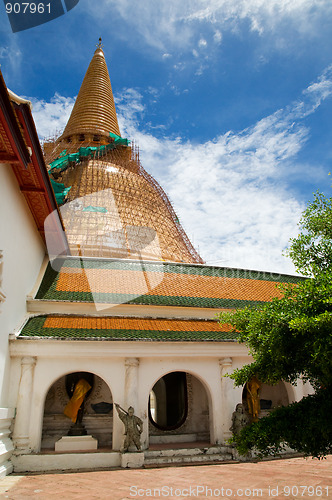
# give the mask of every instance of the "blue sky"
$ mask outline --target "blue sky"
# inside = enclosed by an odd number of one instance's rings
[[[188,235],[208,264],[281,272],[293,272],[293,265],[282,254],[292,236],[296,236],[298,219],[317,188],[330,197],[332,150],[332,2],[328,0],[163,0],[154,1],[101,0],[97,3],[90,0],[80,0],[79,4],[64,16],[36,28],[12,34],[3,3],[0,25],[0,64],[8,88],[33,101],[33,113],[41,139],[64,127],[98,40],[101,35],[114,93],[122,135],[135,140],[140,148],[142,164],[160,183],[168,194]]]

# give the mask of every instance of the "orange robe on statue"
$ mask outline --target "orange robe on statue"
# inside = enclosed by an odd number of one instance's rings
[[[85,395],[91,388],[90,384],[86,380],[82,378],[77,383],[75,387],[74,392],[69,402],[64,410],[64,414],[70,418],[75,423],[77,419],[77,415],[83,401]]]

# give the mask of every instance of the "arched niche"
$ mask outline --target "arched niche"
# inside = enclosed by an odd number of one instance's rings
[[[267,415],[272,409],[282,406],[287,406],[289,403],[289,399],[287,390],[284,382],[280,381],[277,385],[271,385],[263,383],[260,384],[259,391],[260,411],[258,417],[260,418]],[[242,394],[242,402],[248,412],[247,394],[248,394],[247,388],[247,384],[245,384]]]
[[[91,387],[87,393],[84,400],[84,405],[83,424],[88,434],[91,435],[98,440],[98,448],[102,447],[111,448],[112,444],[113,412],[113,398],[109,387],[103,379],[93,373],[87,372],[72,372],[61,377],[52,384],[45,397],[41,449],[50,449],[54,450],[55,442],[67,435],[72,425],[72,421],[63,412],[71,397],[76,383],[82,377],[87,380]]]
[[[175,371],[165,374],[156,381],[151,389],[149,397],[149,440],[151,444],[157,443],[198,442],[210,442],[210,430],[209,399],[206,389],[203,384],[195,375],[182,371]]]

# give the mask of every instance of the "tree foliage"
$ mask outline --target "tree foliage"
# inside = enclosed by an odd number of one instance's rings
[[[299,224],[301,232],[297,238],[292,239],[288,254],[292,259],[298,271],[307,276],[297,285],[280,285],[284,296],[280,299],[274,299],[260,308],[247,308],[230,313],[221,313],[219,322],[231,324],[239,337],[239,342],[247,344],[254,361],[235,371],[231,376],[237,385],[243,385],[254,375],[266,384],[275,384],[282,380],[295,384],[299,378],[309,381],[315,390],[315,394],[304,398],[299,402],[273,410],[269,415],[245,428],[235,440],[239,453],[245,453],[251,449],[256,449],[261,455],[275,454],[281,451],[285,444],[301,453],[321,457],[332,451],[332,279],[332,198],[328,199],[323,195],[317,192],[313,202],[308,205]]]
[[[297,238],[291,239],[291,245],[287,253],[294,263],[297,270],[306,276],[315,276],[324,272],[331,272],[332,254],[332,198],[328,199],[321,193],[317,192],[314,196],[314,200],[308,206],[302,215],[299,225],[301,232]]]
[[[234,441],[240,454],[246,455],[249,450],[255,449],[259,456],[273,455],[277,455],[286,448],[286,445],[308,456],[309,455],[320,458],[331,452],[331,421],[330,417],[332,410],[332,398],[328,396],[324,390],[320,390],[313,395],[307,396],[297,403],[293,403],[286,407],[284,406],[276,409],[267,417],[262,418],[242,430],[240,436],[235,437]]]

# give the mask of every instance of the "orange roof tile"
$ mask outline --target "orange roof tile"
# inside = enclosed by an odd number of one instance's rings
[[[77,292],[110,293],[144,295],[160,295],[178,297],[204,297],[243,300],[250,300],[269,301],[274,297],[281,297],[281,292],[276,287],[277,281],[250,280],[241,278],[235,278],[167,273],[152,273],[158,285],[151,288],[142,271],[137,271],[94,269],[62,268],[57,283],[56,290],[66,292],[73,291]]]
[[[220,325],[215,321],[170,320],[162,319],[144,319],[132,318],[102,317],[71,317],[62,316],[58,317],[48,317],[45,321],[44,328],[82,329],[105,330],[103,329],[124,330],[139,330],[162,331],[207,331],[220,331]],[[225,326],[224,330],[230,331],[230,326]]]
[[[47,268],[44,278],[36,295],[36,299],[68,301],[112,303],[129,303],[153,305],[220,308],[234,308],[263,303],[282,296],[282,290],[276,286],[282,283],[295,285],[304,279],[297,276],[282,275],[237,269],[232,269],[176,263],[156,262],[141,262],[136,260],[118,259],[89,259],[67,258],[57,262],[58,270],[54,271],[51,265]]]
[[[31,338],[45,339],[58,338],[72,340],[89,340],[130,341],[148,341],[175,342],[179,341],[220,342],[235,342],[238,335],[227,325],[220,326],[216,321],[208,320],[174,320],[138,318],[58,316],[38,316],[29,319],[19,335],[20,339]]]

